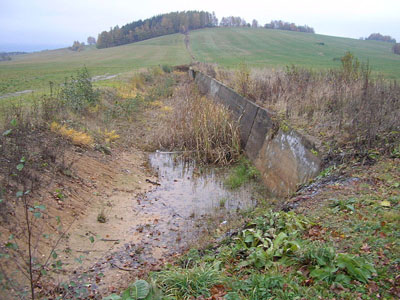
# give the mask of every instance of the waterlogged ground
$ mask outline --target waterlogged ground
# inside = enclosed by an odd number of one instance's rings
[[[135,178],[134,169],[128,164],[114,183],[114,187],[106,197],[103,210],[107,219],[107,223],[99,223],[97,219],[100,207],[88,210],[89,214],[72,226],[67,241],[63,244],[61,257],[65,263],[64,270],[60,275],[58,280],[67,281],[72,280],[79,287],[89,287],[91,294],[108,293],[124,287],[136,278],[152,270],[157,270],[162,264],[191,247],[209,239],[216,229],[226,226],[237,218],[237,212],[252,207],[256,204],[251,192],[251,187],[243,187],[233,191],[226,188],[223,183],[227,170],[219,169],[202,169],[194,164],[180,159],[176,154],[158,152],[149,155],[149,165],[155,176],[149,177],[144,180],[142,176]],[[137,193],[138,183],[143,185],[148,192]],[[72,288],[67,297],[74,297]]]

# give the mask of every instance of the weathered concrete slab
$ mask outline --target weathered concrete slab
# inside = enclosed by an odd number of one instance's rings
[[[267,134],[273,131],[274,124],[269,113],[264,109],[261,108],[257,110],[257,114],[253,120],[253,123],[249,137],[246,144],[245,149],[246,153],[249,157],[252,160],[256,159],[258,154],[264,143]]]
[[[318,175],[320,168],[320,160],[303,144],[303,137],[293,130],[286,132],[279,130],[277,134],[272,138],[268,136],[259,153],[254,162],[257,169],[261,172],[263,181],[271,192],[284,196],[289,195],[295,190],[298,184],[305,183],[310,179]]]

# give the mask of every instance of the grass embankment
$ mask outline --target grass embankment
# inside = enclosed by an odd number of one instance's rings
[[[392,43],[368,41],[313,34],[268,29],[236,28],[213,28],[190,32],[190,41],[193,54],[198,61],[206,63],[216,63],[224,67],[235,68],[241,62],[246,62],[249,66],[258,68],[267,67],[281,68],[292,64],[317,70],[340,67],[340,58],[346,51],[350,51],[363,61],[369,60],[370,65],[373,66],[373,74],[383,74],[386,78],[400,79],[400,56],[393,53],[391,49]]]
[[[180,34],[174,34],[132,44],[104,49],[97,49],[90,47],[80,52],[76,52],[66,49],[60,49],[15,56],[10,62],[0,62],[0,95],[29,89],[38,90],[43,90],[49,88],[49,81],[55,82],[55,85],[63,83],[65,78],[73,74],[85,64],[92,76],[108,74],[117,74],[164,64],[175,65],[185,64],[190,62],[190,58],[185,48],[184,41],[184,36]]]

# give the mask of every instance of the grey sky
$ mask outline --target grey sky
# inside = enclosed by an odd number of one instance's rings
[[[55,48],[71,45],[74,40],[86,41],[89,35],[97,37],[98,33],[116,25],[123,25],[134,20],[143,19],[159,14],[173,11],[196,10],[214,11],[219,19],[225,16],[233,15],[244,17],[248,23],[253,19],[257,19],[262,25],[271,20],[280,19],[302,25],[306,24],[313,27],[317,33],[338,36],[355,38],[364,37],[374,32],[390,35],[400,41],[400,0],[338,0],[334,1],[314,0],[275,0],[271,1],[251,0],[225,0],[221,1],[213,0],[190,1],[176,0],[60,0],[0,0],[0,51],[10,51],[23,50],[28,51]]]

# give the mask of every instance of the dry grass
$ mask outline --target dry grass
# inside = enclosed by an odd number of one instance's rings
[[[314,71],[293,66],[284,70],[260,69],[249,70],[244,66],[235,71],[217,68],[210,72],[210,66],[200,68],[208,74],[215,73],[215,78],[233,88],[238,92],[260,105],[277,113],[282,120],[287,120],[291,125],[311,138],[327,161],[341,161],[354,157],[365,159],[377,152],[386,154],[391,153],[398,143],[400,136],[400,86],[394,81],[371,77],[369,66],[360,64],[354,57],[346,56],[342,70]]]
[[[61,125],[56,122],[53,121],[50,126],[51,131],[55,132],[68,139],[75,145],[85,147],[92,147],[94,142],[93,138],[88,134],[84,132],[78,131],[74,129],[70,128],[65,125]]]
[[[198,160],[204,163],[220,164],[225,165],[237,160],[240,152],[240,144],[239,140],[238,125],[231,118],[229,111],[221,105],[216,103],[212,100],[199,95],[192,85],[187,85],[182,87],[172,103],[172,107],[166,105],[161,109],[168,114],[164,121],[165,125],[158,138],[161,147],[170,150],[182,150],[190,153]]]

